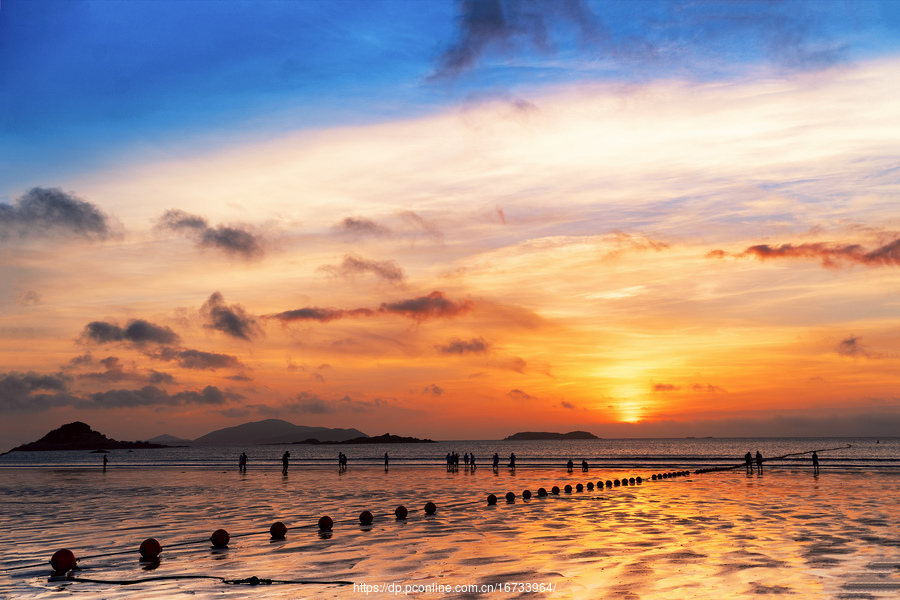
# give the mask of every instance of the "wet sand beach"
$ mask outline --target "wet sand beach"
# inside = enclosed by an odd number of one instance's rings
[[[653,471],[634,469],[626,471],[504,470],[448,473],[439,468],[325,470],[293,468],[286,478],[274,470],[146,469],[2,469],[0,540],[4,568],[0,573],[0,597],[38,599],[72,596],[85,599],[150,598],[384,598],[388,597],[455,598],[889,598],[900,593],[900,527],[896,518],[900,473],[893,470],[848,472],[824,470],[817,478],[809,470],[767,469],[762,476],[738,471],[693,475],[638,485],[537,497],[537,489],[638,475],[648,479]],[[70,548],[79,558],[79,578],[122,581],[202,574],[231,579],[255,577],[280,580],[347,581],[355,585],[317,584],[229,585],[213,579],[168,579],[125,585],[50,580],[49,556],[59,548]],[[148,537],[158,538],[164,549],[158,564],[140,563],[137,548]],[[227,549],[212,549],[207,537],[220,527],[233,535]],[[270,540],[268,529],[277,520],[290,528],[284,540]],[[316,522],[324,514],[336,521],[331,533],[320,532]],[[360,526],[357,515],[365,509],[375,514],[372,526]],[[406,520],[397,520],[392,512],[400,504],[410,509]],[[436,515],[424,515],[423,506],[429,501],[437,503]],[[499,497],[496,507],[485,502],[491,492]],[[509,505],[503,496],[514,491],[516,500]],[[534,494],[529,501],[521,497],[525,488]]]

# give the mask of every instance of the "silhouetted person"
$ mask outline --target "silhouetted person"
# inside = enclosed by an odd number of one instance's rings
[[[508,467],[514,471],[516,467],[516,457],[514,453],[511,453],[510,455]]]
[[[239,472],[246,472],[248,458],[245,452],[242,452],[239,458]]]
[[[469,469],[469,455],[467,451],[464,455],[464,467],[467,472]]]
[[[499,467],[499,456],[496,452],[493,456],[493,468],[494,472],[497,472]]]
[[[384,457],[384,467],[385,471],[388,471],[389,465],[389,456],[387,452],[385,452]]]
[[[473,472],[476,468],[475,456],[472,452],[470,455],[470,466]]]
[[[814,451],[812,454],[812,462],[815,476],[819,474],[819,461],[817,453]]]
[[[753,461],[752,457],[751,452],[748,451],[745,455],[745,461],[747,474],[751,474],[752,472],[752,461]]]
[[[572,473],[573,471],[574,464],[572,460],[570,458],[567,463],[567,471],[568,473]]]
[[[289,466],[289,461],[290,453],[287,451],[283,454],[282,459],[283,468],[282,471],[283,475],[287,475],[288,470]]]
[[[588,472],[588,464],[584,458],[581,464],[582,468],[582,472]]]
[[[105,455],[104,454],[102,462],[103,464],[103,470],[105,471],[107,467],[108,459],[109,458]]]
[[[762,470],[763,458],[759,450],[756,453],[756,458],[757,472],[762,474]]]
[[[451,473],[452,469],[452,456],[450,452],[448,452],[446,456],[446,471]]]

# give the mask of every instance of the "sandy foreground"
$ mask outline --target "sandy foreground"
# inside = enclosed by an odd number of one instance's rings
[[[0,597],[21,599],[234,598],[564,598],[888,598],[900,595],[900,471],[812,473],[774,468],[749,476],[743,471],[694,475],[639,485],[537,498],[537,489],[638,475],[649,479],[651,470],[575,472],[532,470],[448,474],[440,468],[351,469],[340,475],[335,471],[292,469],[286,478],[278,471],[146,469],[0,469]],[[190,575],[299,581],[346,581],[350,584],[303,583],[260,585],[230,585],[218,579],[164,579],[128,585],[51,580],[48,559],[59,548],[70,548],[79,558],[78,577],[108,581],[130,581]],[[164,549],[158,564],[140,563],[137,548],[148,537],[158,538]],[[227,550],[212,549],[207,537],[220,527],[233,535]],[[274,521],[283,521],[289,528],[285,540],[271,541],[268,531]],[[325,514],[335,521],[332,533],[320,533],[316,522]],[[360,526],[357,515],[367,509],[375,515],[372,526]],[[400,504],[410,509],[406,520],[396,520],[393,510]],[[430,500],[437,505],[436,515],[425,516],[423,506]],[[499,497],[497,506],[487,506],[486,497],[492,492]],[[530,501],[521,499],[525,488],[535,494]],[[514,491],[516,502],[507,504],[504,495]]]

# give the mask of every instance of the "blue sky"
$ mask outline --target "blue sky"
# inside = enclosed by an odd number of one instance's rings
[[[240,138],[264,138],[280,131],[371,122],[421,114],[484,97],[510,95],[525,97],[548,86],[597,81],[641,82],[656,79],[725,80],[762,68],[777,72],[817,70],[895,52],[900,34],[900,2],[732,1],[728,2],[580,1],[460,2],[432,0],[377,1],[209,2],[6,0],[0,10],[0,126],[2,133],[0,175],[8,193],[36,185],[59,185],[67,174],[108,165],[136,152],[176,153]]]

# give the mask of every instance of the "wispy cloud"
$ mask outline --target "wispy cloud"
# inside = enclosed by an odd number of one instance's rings
[[[465,340],[458,338],[453,338],[449,340],[447,344],[434,346],[441,354],[457,354],[459,355],[472,353],[476,354],[489,352],[489,345],[482,337]]]
[[[788,243],[778,245],[760,244],[751,246],[739,253],[730,255],[739,258],[754,257],[762,261],[781,259],[810,259],[821,260],[822,267],[835,268],[857,264],[871,267],[892,266],[900,265],[900,238],[867,251],[861,244],[840,244],[823,242],[794,244]],[[717,249],[707,253],[707,258],[723,258],[729,255],[725,250]]]
[[[123,328],[117,324],[104,321],[94,321],[86,325],[80,337],[82,341],[99,344],[119,342],[128,342],[137,346],[143,346],[149,344],[167,345],[176,344],[180,341],[180,337],[169,327],[154,324],[142,319],[132,319]]]
[[[402,283],[405,278],[405,274],[398,264],[392,260],[379,261],[368,259],[354,255],[345,255],[340,265],[322,265],[317,269],[339,277],[351,279],[359,275],[371,274],[381,279],[395,284]]]

